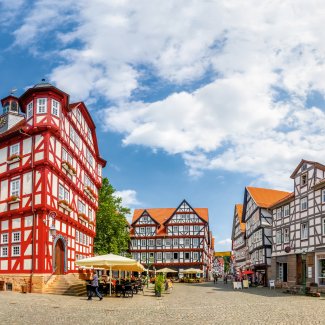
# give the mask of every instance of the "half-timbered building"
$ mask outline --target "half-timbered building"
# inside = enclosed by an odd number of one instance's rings
[[[272,264],[272,277],[281,284],[285,283],[290,286],[307,283],[315,282],[325,290],[325,165],[312,161],[302,160],[291,175],[293,181],[294,191],[284,198],[276,203],[272,206],[273,216],[273,241]]]
[[[246,234],[245,229],[246,231],[246,226],[242,219],[243,204],[236,204],[234,210],[233,224],[232,231],[232,246],[233,266],[235,273],[240,274],[242,270],[244,270],[246,266],[247,255]]]
[[[192,208],[185,200],[176,208],[135,209],[131,226],[131,244],[130,251],[134,258],[147,266],[157,269],[165,267],[170,267],[176,270],[180,273],[189,268],[197,268],[203,271],[205,277],[209,277],[212,270],[213,252],[214,250],[212,244],[214,241],[211,232],[209,232],[209,220],[207,208]]]
[[[246,238],[247,242],[248,258],[246,261],[246,268],[254,272],[254,276],[256,281],[265,285],[267,284],[269,269],[271,265],[272,239],[272,210],[269,209],[274,203],[286,197],[289,193],[287,192],[262,188],[246,187],[244,197],[242,221],[246,223]]]
[[[76,259],[91,256],[93,252],[93,244],[96,228],[97,193],[101,185],[102,169],[106,163],[100,156],[97,143],[94,123],[84,103],[70,103],[68,94],[46,82],[42,82],[29,89],[18,98],[12,95],[2,99],[3,113],[0,117],[0,280],[16,289],[22,284],[28,284],[31,292],[42,291],[45,282],[51,274],[62,274],[78,272],[75,263]]]

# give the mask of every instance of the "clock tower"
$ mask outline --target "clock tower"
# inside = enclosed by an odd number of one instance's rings
[[[1,100],[1,101],[3,108],[3,114],[10,112],[10,113],[19,114],[19,99],[16,97],[12,95],[9,95]]]

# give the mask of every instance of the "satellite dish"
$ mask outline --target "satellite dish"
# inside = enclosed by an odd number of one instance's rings
[[[286,246],[284,250],[287,254],[288,253],[291,251],[291,247],[290,246]]]

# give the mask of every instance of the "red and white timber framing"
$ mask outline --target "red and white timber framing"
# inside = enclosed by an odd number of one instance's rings
[[[131,241],[130,251],[134,258],[149,267],[158,269],[166,267],[172,268],[182,274],[182,272],[189,268],[195,268],[203,271],[203,277],[208,278],[212,277],[212,271],[214,247],[214,239],[209,229],[208,208],[192,208],[185,200],[176,208],[135,209],[130,231]]]
[[[98,191],[101,186],[102,170],[106,163],[100,156],[98,148],[94,123],[86,107],[82,102],[69,104],[69,95],[49,84],[43,82],[29,89],[19,98],[11,95],[1,100],[4,111],[0,119],[0,275],[14,275],[61,274],[78,272],[75,263],[76,259],[93,256],[93,244],[96,231],[96,213],[98,206]],[[51,227],[56,229],[56,235],[50,234]]]

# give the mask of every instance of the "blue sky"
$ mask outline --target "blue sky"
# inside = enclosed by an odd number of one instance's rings
[[[325,163],[324,141],[325,137],[324,95],[325,91],[325,49],[323,21],[325,6],[322,1],[244,1],[197,1],[193,0],[163,1],[99,0],[87,1],[15,0],[0,0],[0,96],[5,97],[12,88],[17,88],[17,95],[44,78],[71,95],[71,101],[85,101],[96,123],[101,154],[109,162],[104,172],[123,199],[125,205],[131,208],[175,207],[185,198],[192,206],[209,208],[210,225],[216,240],[216,250],[229,249],[234,205],[242,202],[246,185],[292,190],[290,175],[302,158]]]

